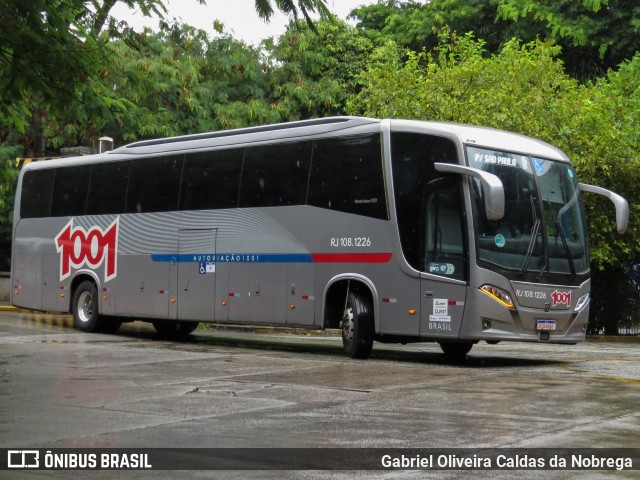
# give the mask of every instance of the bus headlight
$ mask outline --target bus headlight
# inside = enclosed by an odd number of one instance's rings
[[[590,295],[591,294],[587,293],[582,296],[581,296],[577,302],[575,307],[574,312],[579,312],[589,303],[590,299]]]
[[[486,284],[479,288],[484,293],[488,295],[505,307],[510,309],[514,308],[514,304],[512,300],[511,295],[506,291],[497,287],[490,285]]]

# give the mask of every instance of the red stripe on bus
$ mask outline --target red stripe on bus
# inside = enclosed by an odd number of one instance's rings
[[[393,253],[317,253],[312,255],[313,261],[317,263],[388,263],[391,259]]]

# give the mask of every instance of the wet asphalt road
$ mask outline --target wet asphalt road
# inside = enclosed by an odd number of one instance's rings
[[[116,335],[88,334],[72,330],[70,317],[0,311],[0,447],[8,448],[279,447],[405,447],[410,448],[487,447],[521,448],[640,447],[640,343],[586,343],[574,346],[523,344],[476,345],[464,361],[446,359],[436,344],[390,345],[374,344],[373,356],[367,361],[350,360],[342,354],[340,338],[334,336],[284,333],[264,329],[258,332],[198,329],[190,341],[160,340],[150,325],[138,322],[124,325]],[[459,478],[461,472],[190,472],[182,478]],[[491,472],[486,472],[479,478],[575,478],[577,472]],[[83,478],[176,478],[176,472],[84,472]],[[63,472],[28,472],[19,478],[68,478]],[[582,472],[580,478],[611,478],[611,472]],[[615,478],[640,478],[639,472],[617,472]]]

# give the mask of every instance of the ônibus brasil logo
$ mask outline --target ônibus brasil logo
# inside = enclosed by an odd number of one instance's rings
[[[80,268],[86,265],[93,269],[100,267],[105,262],[104,279],[105,283],[117,276],[117,251],[119,216],[104,230],[96,226],[86,230],[80,226],[74,227],[72,218],[55,238],[56,249],[60,256],[60,280],[67,278],[71,273],[71,268]]]
[[[551,295],[553,302],[553,306],[560,304],[567,305],[568,308],[571,304],[571,291],[565,292],[561,292],[556,289]]]

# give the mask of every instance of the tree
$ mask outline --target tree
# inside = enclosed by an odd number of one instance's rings
[[[30,112],[25,104],[36,96],[42,105],[65,105],[76,98],[76,88],[96,77],[96,73],[106,61],[104,48],[110,36],[118,33],[118,24],[111,18],[107,35],[100,34],[107,23],[109,12],[116,0],[34,0],[26,2],[21,0],[4,0],[0,6],[0,91],[3,101],[0,107],[0,113],[8,126],[24,132]],[[161,15],[165,10],[161,0],[121,0],[130,5],[139,6],[143,12]]]
[[[31,112],[26,104],[36,96],[41,105],[46,105],[46,110],[61,105],[65,107],[71,102],[79,100],[78,89],[85,90],[84,83],[96,81],[109,63],[107,46],[112,39],[118,38],[135,44],[136,35],[125,22],[119,22],[109,15],[115,3],[121,2],[132,8],[137,7],[146,15],[155,15],[162,17],[166,10],[162,0],[31,0],[4,0],[0,5],[0,91],[3,101],[0,105],[0,120],[9,127],[24,133]],[[310,13],[329,14],[324,0],[275,0],[275,7],[296,19],[301,15],[311,24]],[[268,20],[274,12],[274,0],[255,0],[257,14]],[[113,102],[108,91],[98,92],[93,85],[93,92],[104,98],[105,106]]]
[[[418,52],[424,50],[430,51],[438,45],[437,31],[447,27],[461,34],[471,32],[484,40],[488,50],[492,52],[498,49],[502,42],[511,38],[494,24],[497,9],[490,0],[435,0],[425,3],[413,1],[387,0],[378,0],[377,4],[363,6],[353,10],[350,15],[357,20],[357,27],[366,34],[376,38],[384,38],[393,40],[400,45]]]
[[[563,47],[562,57],[568,71],[580,78],[592,78],[606,74],[608,70],[616,67],[625,60],[631,59],[640,48],[640,4],[634,0],[556,0],[552,2],[542,2],[535,0],[500,0],[497,4],[497,19],[510,23],[511,34],[526,41],[535,39],[534,35],[538,35]]]
[[[283,119],[291,120],[343,114],[347,99],[359,90],[357,75],[366,70],[369,57],[376,45],[362,33],[344,22],[334,18],[318,22],[315,29],[305,28],[300,22],[291,24],[276,44],[271,40],[265,43],[269,56],[269,79],[272,103],[282,114]]]
[[[571,75],[581,80],[591,79],[606,74],[608,69],[615,69],[623,60],[631,58],[640,47],[640,7],[635,0],[560,0],[551,2],[534,0],[432,0],[426,3],[402,2],[395,0],[379,0],[379,3],[355,9],[352,14],[358,21],[358,27],[374,36],[383,35],[414,51],[429,50],[438,44],[437,31],[446,26],[461,35],[470,32],[484,40],[488,52],[497,54],[506,42],[515,37],[526,43],[538,39],[552,41],[563,48],[560,57]]]
[[[205,32],[183,24],[164,24],[160,32],[144,35],[135,49],[122,41],[114,42],[114,67],[104,81],[113,85],[119,96],[126,98],[134,105],[124,115],[114,116],[103,128],[120,143],[142,138],[177,135],[274,122],[279,120],[278,114],[269,104],[265,94],[269,90],[265,60],[259,50],[221,32],[213,39]]]

